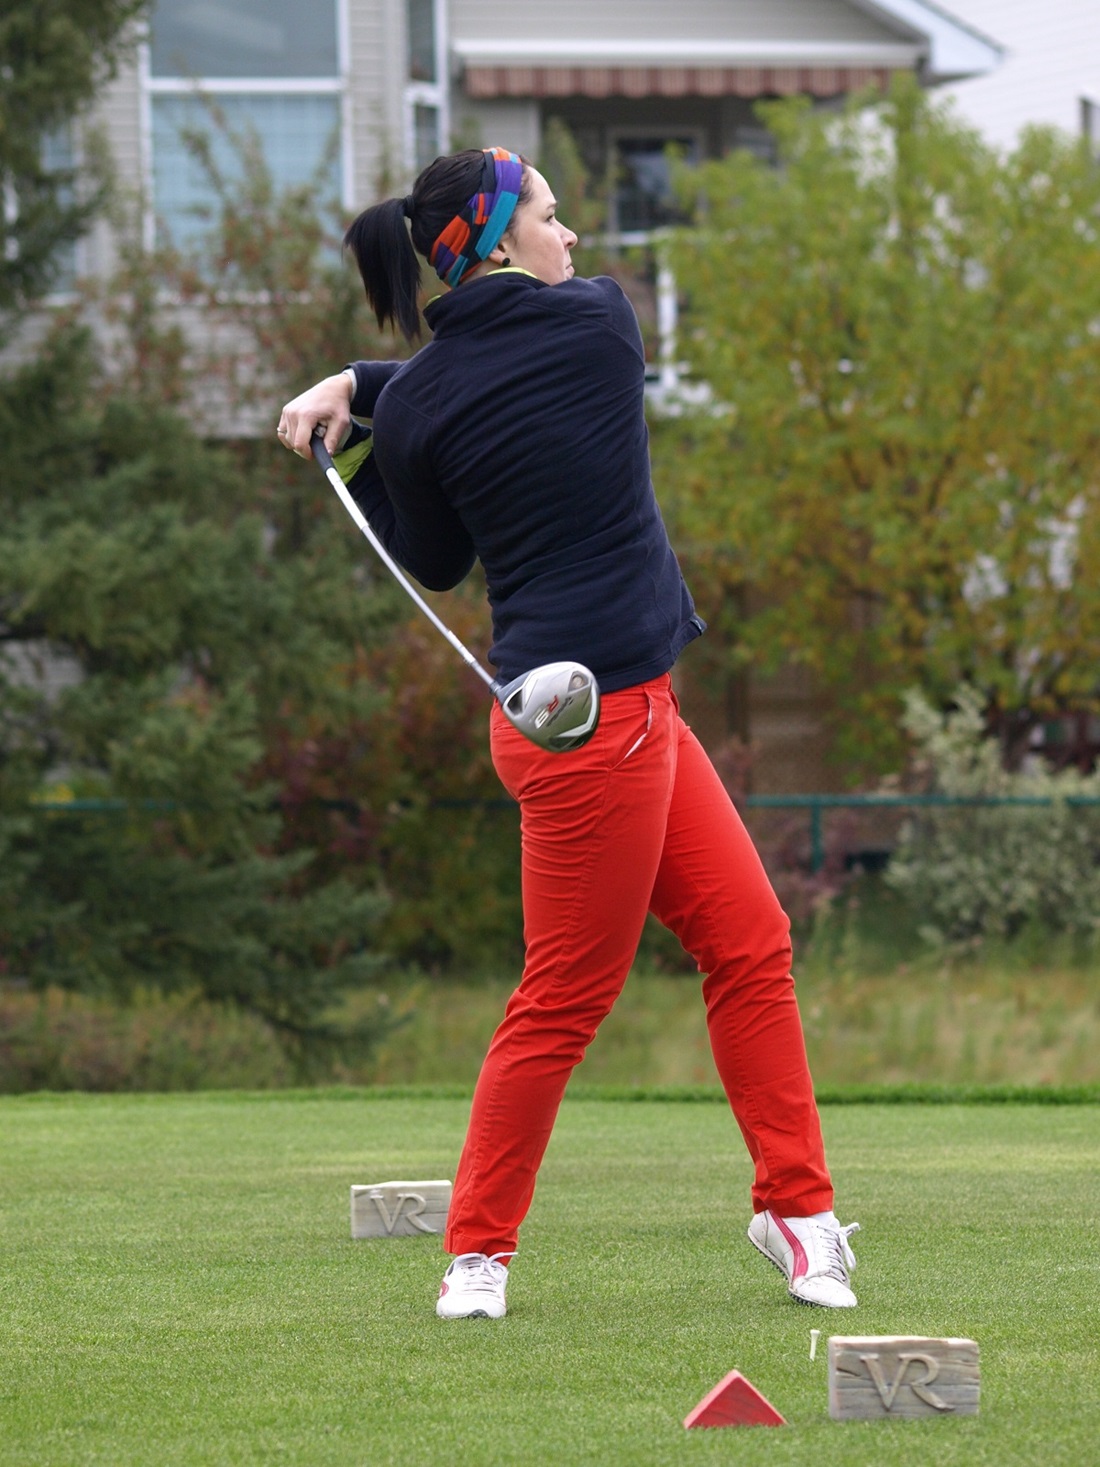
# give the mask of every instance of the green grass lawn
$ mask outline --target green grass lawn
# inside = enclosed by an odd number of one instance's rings
[[[434,1239],[350,1241],[347,1190],[353,1182],[452,1175],[468,1106],[462,1099],[292,1092],[249,1095],[39,1096],[0,1099],[0,1462],[13,1467],[112,1464],[488,1467],[492,1464],[746,1464],[874,1467],[1090,1464],[1100,1461],[1100,1365],[1096,1305],[1100,1282],[1100,1108],[1068,1105],[842,1105],[823,1111],[842,1221],[858,1218],[858,1311],[842,1314],[802,1309],[787,1300],[781,1279],[747,1244],[749,1167],[733,1122],[719,1103],[566,1101],[513,1269],[507,1320],[440,1323],[432,1311],[444,1260]],[[982,1350],[982,1411],[977,1419],[841,1424],[827,1418],[825,1338],[829,1333],[973,1335]],[[742,1370],[788,1419],[789,1427],[683,1431],[682,1416],[730,1368]],[[817,1361],[808,1361],[810,1327],[823,1330]]]

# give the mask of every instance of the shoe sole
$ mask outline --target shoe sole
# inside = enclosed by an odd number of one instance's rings
[[[747,1234],[749,1241],[763,1258],[777,1270],[781,1273],[787,1283],[788,1297],[801,1307],[829,1309],[839,1307],[852,1307],[850,1306],[836,1306],[824,1304],[819,1301],[805,1299],[793,1292],[785,1268],[782,1263],[775,1259],[751,1234]]]

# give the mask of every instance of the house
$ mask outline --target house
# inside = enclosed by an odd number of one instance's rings
[[[752,107],[759,98],[800,92],[826,103],[899,70],[915,71],[929,86],[990,73],[999,62],[999,46],[924,0],[679,0],[560,0],[552,9],[534,0],[516,0],[504,9],[482,0],[173,0],[154,0],[148,38],[103,98],[99,115],[121,178],[144,186],[148,203],[146,236],[185,240],[194,234],[208,185],[184,144],[181,130],[210,125],[201,93],[215,100],[231,125],[255,127],[276,180],[288,185],[313,178],[330,148],[329,190],[349,212],[388,192],[402,190],[421,167],[450,145],[501,142],[537,159],[544,127],[555,116],[569,125],[591,169],[616,173],[612,225],[617,233],[635,236],[661,223],[667,215],[665,149],[672,142],[697,159],[760,143]],[[109,269],[114,242],[104,223],[81,246],[76,268],[92,275]]]

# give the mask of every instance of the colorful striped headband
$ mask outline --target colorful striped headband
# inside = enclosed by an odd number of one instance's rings
[[[479,190],[436,239],[429,254],[429,262],[443,281],[451,287],[461,284],[494,249],[506,229],[518,202],[522,180],[523,164],[519,156],[501,148],[484,149],[484,161]]]

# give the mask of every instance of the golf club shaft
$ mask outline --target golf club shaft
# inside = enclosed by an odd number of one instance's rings
[[[407,578],[400,566],[395,562],[377,536],[336,470],[321,434],[315,431],[311,438],[311,448],[315,458],[349,514],[390,572],[423,613],[486,684],[495,695],[501,686],[481,665],[475,657],[437,615]]]

